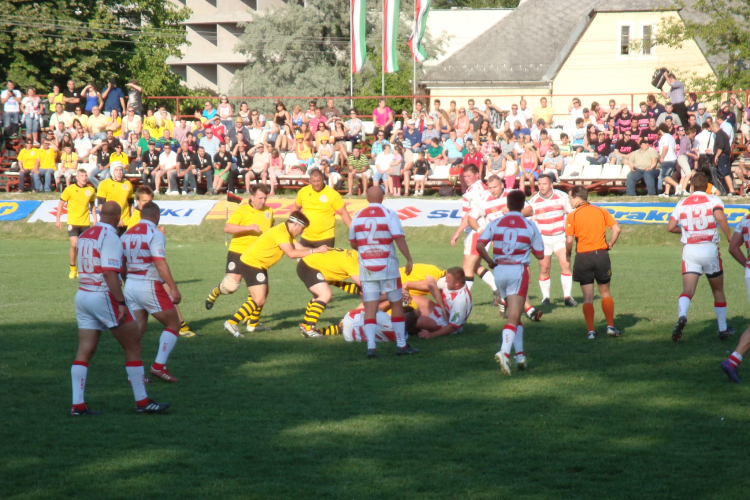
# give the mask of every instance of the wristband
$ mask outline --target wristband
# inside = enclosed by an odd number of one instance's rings
[[[125,306],[126,304],[126,302],[124,301],[118,301],[118,304],[122,306]]]
[[[310,254],[312,255],[314,253],[314,249],[312,248],[310,248]]]

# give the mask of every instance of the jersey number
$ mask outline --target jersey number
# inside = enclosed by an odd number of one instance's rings
[[[507,229],[503,232],[503,239],[501,247],[502,253],[506,255],[511,255],[515,250],[516,244],[518,237],[518,230],[511,228]]]
[[[80,260],[79,264],[81,268],[83,273],[92,273],[94,270],[94,263],[93,259],[94,245],[95,241],[91,239],[79,239],[78,243],[80,250]]]
[[[129,244],[126,250],[127,254],[127,260],[129,264],[142,264],[143,262],[139,257],[139,252],[141,247],[142,239],[141,235],[134,234],[130,235]]]
[[[694,206],[686,212],[687,220],[687,228],[689,231],[700,230],[705,230],[708,226],[708,219],[705,208],[701,206]]]
[[[377,219],[366,219],[364,224],[365,228],[369,231],[367,237],[367,243],[370,245],[374,245],[378,244],[375,239],[375,233],[377,229]]]

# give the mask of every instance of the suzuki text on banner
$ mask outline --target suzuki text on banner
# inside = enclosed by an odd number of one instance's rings
[[[0,221],[14,221],[23,219],[30,215],[41,203],[40,201],[2,201],[0,204]]]
[[[167,201],[160,200],[155,202],[160,208],[161,214],[160,225],[199,225],[216,203],[216,200]],[[56,213],[59,200],[44,201],[28,222],[32,223],[39,220],[52,223],[56,222]],[[67,211],[64,205],[61,220],[64,224],[67,220]]]

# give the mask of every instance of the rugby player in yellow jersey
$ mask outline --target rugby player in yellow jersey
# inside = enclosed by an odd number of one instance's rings
[[[304,318],[299,328],[305,338],[321,338],[325,336],[317,330],[317,322],[333,296],[329,284],[337,286],[354,295],[361,295],[361,286],[359,278],[359,264],[357,251],[334,248],[329,248],[327,253],[312,253],[302,258],[297,267],[297,274],[313,295],[313,299],[307,304]],[[350,278],[354,283],[344,281]]]
[[[152,201],[154,196],[153,191],[149,186],[140,186],[135,192],[135,203],[133,208],[133,212],[127,224],[127,230],[138,224],[141,220],[140,212],[140,208]],[[197,335],[184,320],[178,305],[174,304],[181,324],[179,334],[182,337],[192,337]],[[164,283],[164,288],[171,297],[172,292],[168,284]],[[165,230],[164,226],[158,226],[158,230],[165,235]]]
[[[108,201],[115,201],[120,205],[122,213],[117,229],[120,236],[126,231],[131,214],[131,208],[133,204],[134,193],[132,184],[124,176],[124,168],[122,162],[114,162],[111,166],[111,177],[100,182],[96,194],[99,205],[101,205]]]
[[[428,277],[431,277],[435,282],[446,275],[446,271],[441,269],[434,265],[418,263],[413,265],[412,273],[407,275],[405,267],[399,268],[402,283],[403,297],[403,304],[411,307],[415,309],[419,308],[419,304],[413,298],[429,295],[431,293],[428,286]],[[381,297],[380,310],[385,311],[390,310],[390,303],[384,293]]]
[[[299,243],[303,246],[313,248],[324,245],[332,248],[335,244],[335,215],[339,215],[349,229],[351,222],[351,218],[344,205],[344,201],[338,192],[326,185],[322,172],[318,169],[314,169],[310,174],[310,184],[299,190],[293,210],[300,210],[310,219],[310,225],[303,233]]]
[[[329,248],[325,245],[315,248],[301,247],[295,240],[310,223],[308,218],[299,211],[292,211],[287,221],[275,226],[264,233],[242,253],[240,260],[239,271],[248,288],[249,296],[247,300],[239,309],[235,315],[224,323],[224,329],[236,337],[242,337],[237,325],[247,319],[247,328],[249,332],[260,331],[258,327],[260,315],[268,294],[268,269],[278,262],[285,255],[292,259],[299,259],[314,253],[326,253]]]
[[[255,242],[261,234],[267,231],[274,225],[273,209],[265,205],[269,190],[268,186],[264,184],[256,184],[251,187],[251,196],[247,205],[242,205],[235,210],[225,224],[224,233],[233,235],[228,250],[226,264],[226,275],[218,286],[214,287],[205,301],[205,307],[210,311],[220,294],[229,295],[235,292],[239,287],[242,277],[239,271],[241,256],[248,246]]]
[[[61,218],[64,205],[67,202],[67,229],[70,242],[69,257],[69,263],[70,267],[69,278],[74,280],[77,276],[76,260],[78,237],[91,226],[90,218],[92,215],[96,224],[96,211],[93,206],[97,195],[94,187],[87,185],[87,171],[79,168],[76,175],[76,183],[66,188],[61,195],[56,214],[56,229],[62,229]]]

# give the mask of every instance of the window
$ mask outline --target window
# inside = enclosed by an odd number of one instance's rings
[[[630,31],[630,26],[621,26],[620,45],[620,55],[629,55]]]
[[[643,55],[651,55],[652,43],[652,25],[646,25],[642,27],[643,31],[643,35],[642,40],[643,44],[642,47],[642,51]]]

